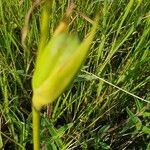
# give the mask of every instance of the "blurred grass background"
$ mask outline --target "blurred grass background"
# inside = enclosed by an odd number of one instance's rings
[[[150,58],[150,0],[102,0],[84,1],[74,0],[76,7],[74,12],[71,17],[70,29],[70,33],[77,34],[81,42],[90,30],[92,21],[98,8],[100,15],[99,27],[95,38],[93,42],[87,59],[78,75],[69,89],[51,106],[52,112],[50,118],[47,114],[46,109],[43,109],[41,124],[41,133],[42,149],[54,150],[57,149],[84,150],[88,149],[103,150],[109,149],[116,150],[137,149],[146,150],[150,150]],[[31,95],[32,97],[31,80],[39,36],[39,21],[40,7],[36,7],[33,12],[30,20],[29,29],[26,46],[27,46],[28,55],[25,55],[24,49],[21,43],[21,32],[24,25],[25,16],[33,3],[29,0],[19,1],[21,0],[0,0],[0,149],[11,150],[21,150],[23,149],[32,150],[32,144]],[[68,5],[68,0],[55,1],[52,8],[52,13],[50,17],[50,31],[51,35],[63,16]],[[125,91],[118,89],[112,85],[119,87]],[[105,79],[108,83],[104,82]]]

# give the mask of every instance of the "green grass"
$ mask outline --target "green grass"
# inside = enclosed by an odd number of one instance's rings
[[[97,8],[100,13],[99,27],[91,47],[90,52],[81,70],[71,86],[51,107],[52,111],[50,118],[47,113],[47,108],[43,109],[41,115],[41,145],[43,149],[47,147],[48,150],[54,149],[91,149],[100,150],[111,149],[115,150],[137,149],[150,150],[150,66],[150,10],[150,1],[146,0],[112,0],[100,1],[96,0],[75,1],[76,7],[76,11],[72,14],[70,28],[70,33],[77,34],[82,41],[91,28],[91,18],[93,21]],[[30,0],[26,0],[19,6],[19,0],[0,0],[0,149],[13,150],[32,149],[32,133],[31,98],[32,94],[31,81],[39,37],[39,25],[40,7],[36,7],[33,12],[30,22],[26,45],[29,56],[24,51],[21,41],[21,31],[23,27],[25,16],[31,6]],[[67,0],[64,0],[53,4],[50,25],[50,33],[51,35],[59,22],[63,16],[67,6]]]

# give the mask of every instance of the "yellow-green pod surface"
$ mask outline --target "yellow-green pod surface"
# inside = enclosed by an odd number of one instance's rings
[[[95,26],[87,38],[80,44],[77,38],[70,35],[66,33],[62,33],[52,38],[44,49],[37,58],[35,69],[32,82],[33,90],[33,106],[38,110],[40,110],[42,106],[47,105],[45,104],[51,103],[63,92],[73,79],[76,74],[80,68],[87,54],[88,50],[89,47],[92,41],[95,31]]]

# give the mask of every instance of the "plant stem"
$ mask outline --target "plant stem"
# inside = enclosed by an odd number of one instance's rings
[[[40,111],[36,110],[32,105],[32,109],[33,121],[33,144],[34,150],[40,150],[40,136],[39,132],[40,126]]]

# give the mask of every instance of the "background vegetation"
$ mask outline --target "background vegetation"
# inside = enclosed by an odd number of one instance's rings
[[[144,0],[88,0],[84,1],[80,0],[75,0],[76,7],[74,12],[71,17],[70,29],[70,33],[77,34],[80,40],[84,38],[90,30],[92,21],[98,8],[100,15],[99,27],[95,38],[93,42],[87,59],[78,75],[69,89],[50,107],[52,111],[47,113],[45,108],[41,114],[41,133],[42,149],[68,149],[72,150],[87,149],[103,150],[107,149],[120,150],[133,149],[150,150],[150,58],[150,0]],[[28,53],[27,56],[21,43],[21,31],[24,25],[25,16],[32,4],[31,0],[0,0],[0,149],[11,150],[25,149],[32,150],[31,94],[32,96],[31,84],[31,80],[39,36],[39,21],[40,7],[36,7],[32,14],[29,27],[30,29],[27,38],[26,49]],[[52,34],[59,21],[61,20],[68,4],[67,0],[60,1],[56,0],[52,8],[52,13],[50,17],[50,33]]]

